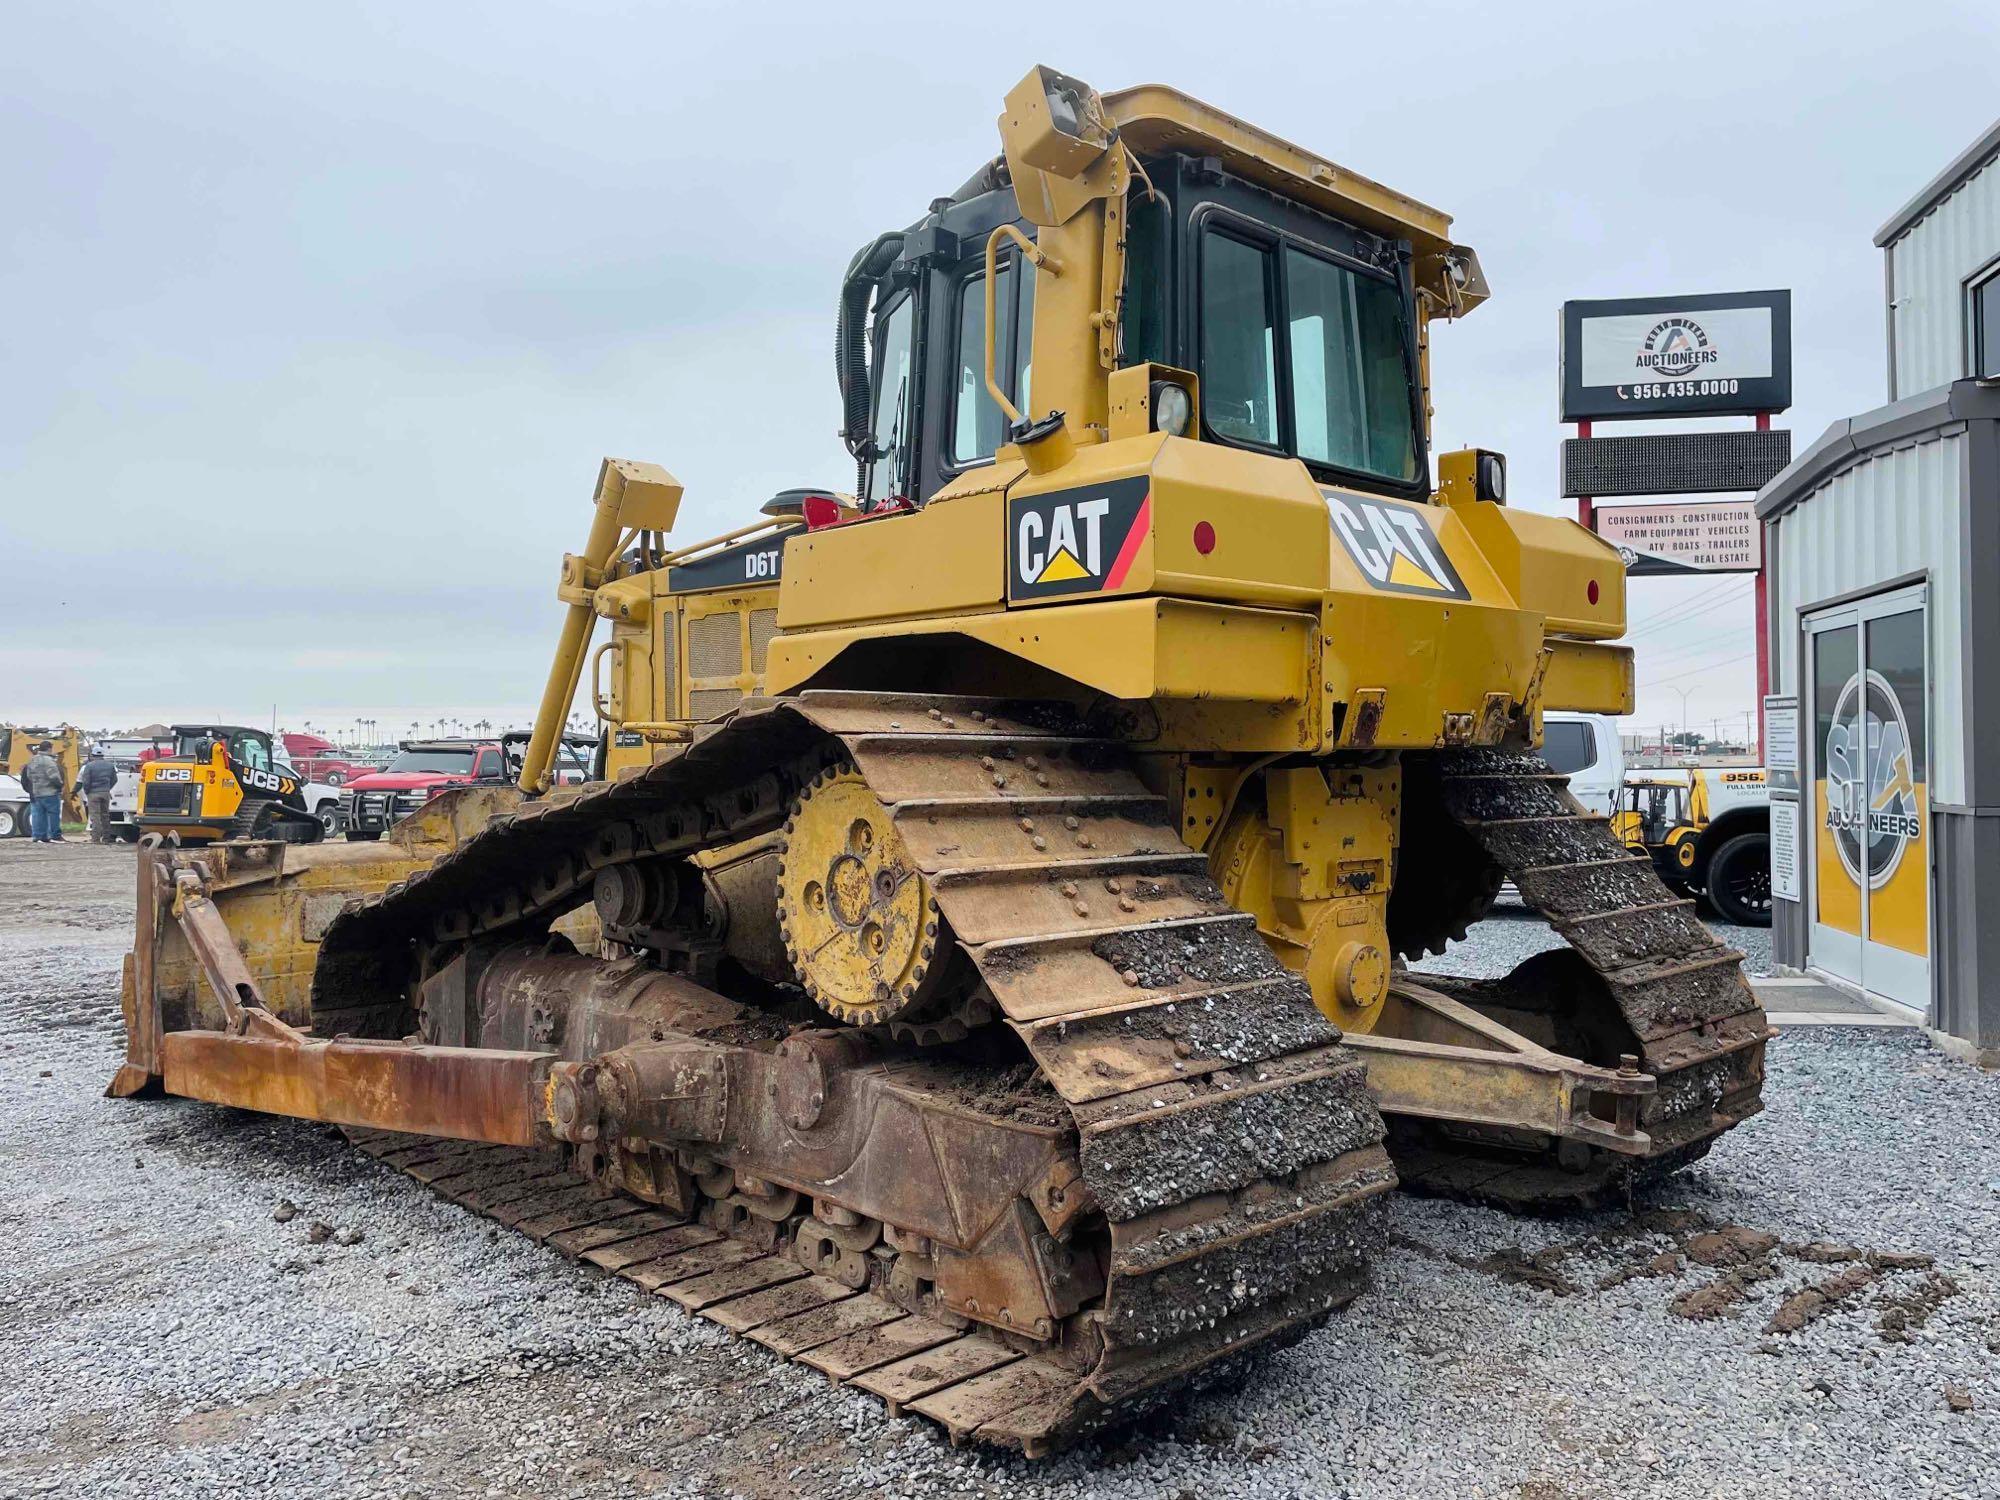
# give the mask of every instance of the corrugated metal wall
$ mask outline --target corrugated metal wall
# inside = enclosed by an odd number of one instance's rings
[[[1783,628],[1774,666],[1777,692],[1800,694],[1798,608],[1912,573],[1929,571],[1931,683],[1931,802],[1966,802],[1959,634],[1963,613],[1958,545],[1964,435],[1962,431],[1936,436],[1867,458],[1806,496],[1777,524],[1775,618]]]
[[[2000,971],[2000,927],[1993,920],[1996,886],[2000,886],[2000,817],[1941,814],[1932,819],[1935,840],[1934,867],[1940,874],[1933,882],[1934,917],[1932,1026],[1985,1048],[2000,1048],[2000,1001],[1980,979]]]
[[[1949,383],[1967,374],[1964,280],[2000,255],[2000,158],[1995,158],[1890,245],[1896,306],[1892,318],[1894,338],[1895,398],[1908,397]]]

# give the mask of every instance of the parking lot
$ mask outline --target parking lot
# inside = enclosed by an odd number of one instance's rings
[[[1999,1494],[2000,1079],[1945,1058],[1913,1031],[1833,1028],[1791,1032],[1772,1046],[1768,1110],[1666,1189],[1621,1211],[1545,1222],[1399,1196],[1371,1291],[1319,1332],[1129,1427],[1038,1465],[949,1448],[939,1436],[631,1288],[496,1230],[355,1152],[331,1130],[180,1101],[121,1103],[100,1097],[119,1050],[117,995],[132,866],[125,848],[0,846],[0,1223],[10,1249],[0,1273],[0,1494],[750,1495],[1457,1496]],[[1534,918],[1502,911],[1453,956],[1458,968],[1503,967],[1547,938]]]

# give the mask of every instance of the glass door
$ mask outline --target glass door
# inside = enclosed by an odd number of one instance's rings
[[[1813,867],[1811,961],[1817,966],[1887,998],[1920,1010],[1928,1008],[1929,882],[1927,696],[1925,597],[1921,586],[1822,613],[1806,621],[1812,736]]]
[[[1848,752],[1852,726],[1837,719],[1845,690],[1859,675],[1859,623],[1854,609],[1843,609],[1807,621],[1808,675],[1811,698],[1811,770],[1812,866],[1810,960],[1815,965],[1858,986],[1862,984],[1863,900],[1859,857],[1843,838],[1855,815],[1850,803],[1857,789]]]

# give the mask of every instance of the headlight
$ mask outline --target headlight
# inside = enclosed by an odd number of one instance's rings
[[[1150,393],[1155,429],[1176,437],[1187,436],[1192,415],[1192,403],[1186,388],[1170,382],[1161,381],[1152,383]]]

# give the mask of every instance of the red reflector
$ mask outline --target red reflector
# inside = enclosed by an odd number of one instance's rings
[[[1212,524],[1205,520],[1197,523],[1193,531],[1193,543],[1198,553],[1204,556],[1211,554],[1216,544],[1216,534]]]
[[[1594,579],[1589,581],[1587,589],[1587,597],[1590,604],[1594,606],[1599,602],[1600,594],[1599,583]]]
[[[838,502],[828,495],[811,494],[802,498],[802,511],[808,530],[816,530],[839,523],[840,516]]]

